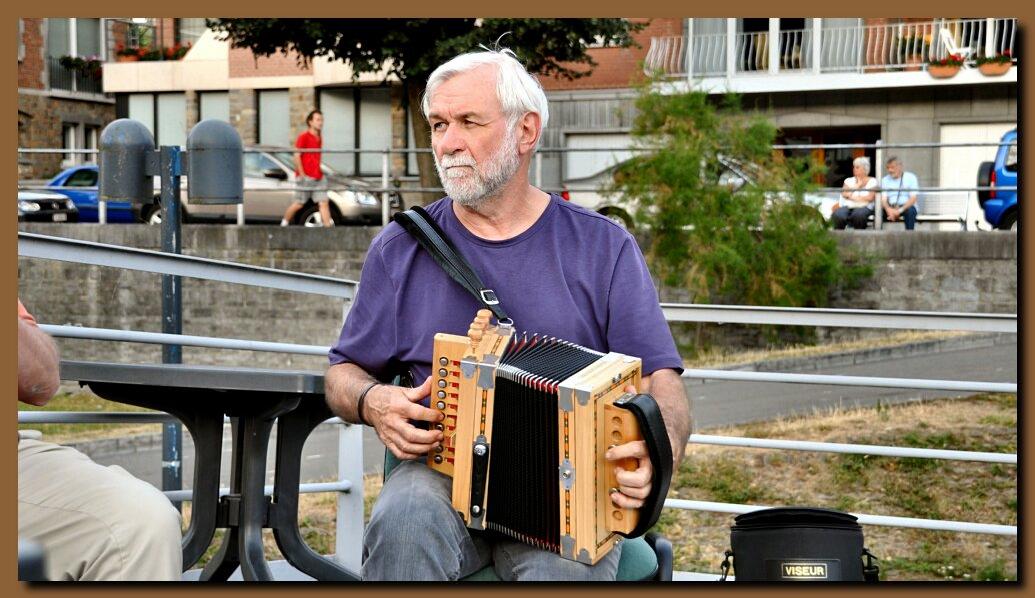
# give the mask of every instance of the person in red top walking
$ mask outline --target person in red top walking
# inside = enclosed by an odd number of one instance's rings
[[[325,227],[333,226],[334,222],[330,213],[328,201],[327,184],[321,169],[321,152],[295,152],[294,157],[297,188],[294,201],[287,209],[281,221],[281,226],[287,226],[309,199],[318,204],[321,220]],[[313,110],[306,117],[307,130],[298,135],[295,145],[296,149],[320,149],[322,145],[321,133],[323,122],[323,114],[318,110]]]

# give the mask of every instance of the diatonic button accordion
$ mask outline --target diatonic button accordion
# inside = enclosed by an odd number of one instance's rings
[[[610,551],[621,538],[641,535],[656,522],[669,486],[672,468],[671,449],[659,409],[651,395],[627,393],[624,388],[640,384],[641,359],[617,353],[602,353],[557,338],[528,333],[516,334],[511,326],[490,324],[490,311],[480,310],[466,336],[441,333],[435,336],[431,406],[445,415],[436,427],[444,432],[444,442],[428,455],[428,466],[453,478],[451,501],[468,528],[491,530],[572,560],[593,564]],[[636,440],[646,440],[654,471],[651,494],[640,509],[624,509],[613,504],[609,495],[618,488],[614,468],[636,469],[635,458],[612,463],[603,458],[609,447]]]

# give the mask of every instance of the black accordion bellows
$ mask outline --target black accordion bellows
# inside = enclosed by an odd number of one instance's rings
[[[493,416],[494,442],[489,464],[488,502],[494,506],[486,515],[486,527],[546,550],[560,553],[560,499],[557,486],[558,442],[558,384],[600,359],[604,354],[559,339],[529,335],[519,337],[515,335],[502,356],[496,374],[496,397]]]

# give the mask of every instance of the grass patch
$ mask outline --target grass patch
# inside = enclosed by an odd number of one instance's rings
[[[19,424],[19,430],[29,429],[40,431],[48,442],[62,443],[103,438],[121,437],[161,432],[161,424],[94,424],[71,423],[67,424]],[[18,403],[19,411],[46,411],[50,412],[63,411],[86,412],[153,412],[149,409],[106,400],[84,390],[73,393],[64,392],[58,394],[42,407]]]
[[[859,513],[1017,525],[1017,467],[1010,465],[914,458],[899,458],[697,445],[692,447],[673,481],[670,498],[769,505],[806,505]],[[845,410],[831,410],[817,414],[706,431],[710,434],[1009,453],[1017,451],[1016,404],[1004,395],[982,395],[969,399],[945,400]],[[881,577],[890,580],[1015,580],[1017,576],[1017,537],[932,531],[869,525],[863,527],[867,547],[880,559]],[[675,569],[719,574],[724,549],[728,548],[733,515],[666,509],[656,528],[674,543]]]

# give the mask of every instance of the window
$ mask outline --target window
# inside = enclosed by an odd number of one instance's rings
[[[201,92],[199,95],[199,120],[210,119],[217,119],[229,122],[229,92]]]
[[[97,18],[78,18],[73,20],[75,21],[75,41],[76,55],[83,57],[101,57],[101,19]]]
[[[133,119],[139,121],[145,125],[150,132],[154,135],[155,131],[154,112],[154,103],[153,94],[130,94],[128,97],[128,109],[127,118]]]
[[[205,18],[178,18],[176,21],[176,42],[182,44],[189,44],[193,45],[207,29]]]
[[[255,177],[260,178],[265,177],[265,172],[269,170],[282,171],[284,170],[281,165],[264,154],[258,153],[245,153],[243,159],[243,168],[245,177]]]
[[[67,179],[64,185],[68,187],[93,187],[97,186],[98,178],[98,174],[96,170],[90,169],[83,169],[75,172]]]
[[[49,72],[49,84],[51,88],[69,91],[80,91],[94,93],[102,93],[100,82],[92,77],[85,76],[60,65],[60,57],[68,56],[104,58],[102,51],[103,43],[102,18],[76,18],[68,19],[52,18],[47,20],[46,38],[47,58],[47,68]]]
[[[63,123],[62,128],[62,149],[76,149],[77,145],[77,124]],[[65,153],[63,158],[61,167],[64,168],[77,164],[77,154],[73,153]]]
[[[391,106],[389,88],[360,88],[359,119],[359,147],[363,149],[381,150],[392,147]],[[360,174],[376,174],[382,172],[382,154],[376,153],[365,153],[360,155],[359,164]]]
[[[139,121],[146,126],[155,138],[156,145],[168,145],[185,146],[187,130],[186,123],[186,102],[184,93],[163,93],[159,94],[142,93],[128,95],[125,100],[126,112],[125,117]]]
[[[287,90],[260,90],[258,94],[258,117],[259,125],[258,136],[260,144],[271,145],[281,147],[292,147],[294,139],[291,133],[289,113],[289,98]]]
[[[156,144],[161,145],[172,145],[184,147],[186,143],[186,114],[185,93],[164,93],[157,95],[157,127]]]
[[[24,29],[24,19],[20,18],[18,20],[18,61],[21,62],[25,59]]]
[[[352,149],[375,150],[369,153],[357,154],[352,153],[324,154],[323,160],[334,169],[346,174],[376,175],[382,173],[382,154],[377,151],[392,147],[392,128],[390,90],[385,87],[357,87],[353,88],[325,89],[320,91],[320,106],[324,115],[323,144],[324,149]],[[416,164],[415,158],[412,162],[415,172]]]
[[[356,135],[355,90],[349,87],[348,89],[328,89],[320,91],[320,106],[324,115],[323,148],[336,150],[355,149],[357,145]],[[352,153],[323,153],[322,160],[336,170],[344,174],[356,174],[356,155]]]
[[[84,140],[83,149],[96,150],[99,148],[98,143],[100,132],[100,127],[92,125],[84,125]],[[86,161],[96,162],[96,154],[90,154],[85,156]]]

